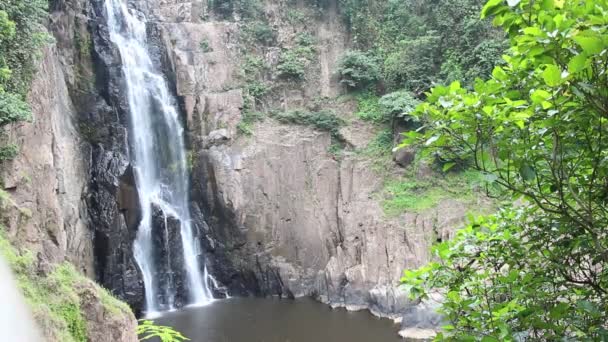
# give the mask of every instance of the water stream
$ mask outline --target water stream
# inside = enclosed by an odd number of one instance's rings
[[[135,171],[137,187],[142,212],[142,216],[134,246],[134,254],[144,280],[146,309],[147,315],[175,308],[176,286],[175,274],[184,274],[186,286],[188,290],[188,304],[206,304],[213,300],[211,291],[209,287],[213,282],[204,265],[199,265],[200,246],[192,226],[188,201],[189,182],[184,137],[184,131],[174,97],[171,93],[163,75],[154,64],[148,50],[145,18],[142,14],[128,8],[124,0],[104,0],[111,41],[118,47],[122,61],[122,68],[126,84],[126,96],[129,104],[131,161]],[[171,262],[163,263],[162,267],[156,263],[153,245],[153,216],[155,210],[161,210],[166,221],[168,216],[179,220],[182,251],[170,251],[172,255],[183,252],[183,272],[179,273]],[[165,224],[165,242],[169,241],[168,224]]]

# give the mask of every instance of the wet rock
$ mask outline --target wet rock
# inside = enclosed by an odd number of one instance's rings
[[[183,247],[181,232],[181,223],[179,219],[164,211],[157,205],[153,205],[152,210],[152,241],[153,261],[156,273],[154,277],[158,284],[156,288],[163,289],[165,293],[160,293],[159,303],[168,307],[173,302],[178,308],[187,302],[186,273],[185,275]]]
[[[129,230],[137,230],[137,226],[141,220],[141,211],[138,191],[136,185],[133,168],[130,164],[120,178],[117,197],[118,207],[125,218],[126,224]]]

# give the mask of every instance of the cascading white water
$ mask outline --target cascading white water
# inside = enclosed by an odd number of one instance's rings
[[[144,280],[147,314],[173,308],[175,294],[173,288],[157,288],[158,266],[154,264],[153,238],[153,206],[161,209],[165,217],[170,216],[179,219],[185,271],[189,293],[190,304],[205,304],[213,300],[212,293],[209,285],[215,283],[204,265],[202,273],[198,258],[200,248],[193,233],[188,202],[188,191],[189,185],[183,128],[176,107],[175,101],[162,74],[155,67],[147,48],[146,22],[143,16],[139,17],[129,10],[124,0],[104,0],[111,40],[118,47],[122,60],[122,67],[126,83],[130,117],[130,142],[138,192],[142,212],[142,216],[134,246],[134,254]],[[167,304],[161,306],[158,299],[159,295],[165,297]],[[174,254],[181,251],[170,251]]]

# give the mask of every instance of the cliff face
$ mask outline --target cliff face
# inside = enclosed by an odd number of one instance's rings
[[[267,0],[248,18],[233,8],[227,14],[210,9],[206,1],[162,0],[133,0],[130,5],[149,16],[150,51],[174,88],[188,129],[192,172],[191,208],[194,228],[205,233],[202,243],[210,272],[234,295],[278,295],[286,297],[311,295],[328,304],[356,309],[368,308],[378,315],[400,317],[412,312],[412,305],[397,287],[402,270],[419,266],[429,261],[429,244],[446,236],[461,223],[470,203],[446,199],[438,201],[431,209],[387,217],[378,198],[387,177],[398,177],[405,172],[394,163],[379,173],[372,157],[360,153],[381,129],[354,116],[356,104],[347,98],[335,73],[339,57],[353,44],[342,22],[337,0],[313,6],[310,1]],[[127,107],[119,53],[109,40],[101,0],[54,0],[50,25],[57,44],[47,49],[31,93],[34,121],[14,128],[11,138],[22,146],[22,155],[3,170],[3,185],[17,204],[5,218],[11,240],[38,253],[41,264],[69,261],[104,285],[138,312],[143,308],[143,285],[132,251],[140,211],[128,153]],[[331,110],[347,123],[339,130],[341,155],[331,152],[337,144],[335,134],[275,120],[270,113],[303,108],[310,111]],[[306,56],[296,56],[296,60],[304,60],[304,75],[299,81],[281,74],[278,67],[287,52],[296,50],[306,43]],[[252,99],[253,85],[263,85],[265,95]],[[262,113],[243,130],[242,125],[252,113]],[[254,25],[260,22],[271,31],[259,33]],[[432,173],[422,172],[413,177],[433,177]],[[259,64],[254,71],[247,67],[252,60]],[[412,322],[416,326],[425,327],[433,322]],[[127,316],[124,325],[133,325],[133,316]],[[474,206],[485,205],[480,199]]]
[[[379,128],[355,118],[353,101],[340,101],[339,96],[344,93],[335,74],[338,59],[351,44],[347,30],[342,23],[337,1],[330,1],[322,7],[315,7],[304,1],[266,1],[257,19],[267,23],[275,35],[270,41],[250,43],[251,19],[242,19],[234,13],[226,19],[198,1],[148,1],[147,7],[154,17],[168,55],[170,72],[175,75],[176,89],[187,117],[193,157],[193,200],[207,222],[206,257],[214,275],[234,293],[291,296],[312,295],[329,304],[355,309],[368,308],[377,314],[396,317],[411,311],[407,296],[397,288],[403,270],[420,266],[430,260],[429,247],[435,239],[445,237],[462,222],[470,203],[443,199],[430,209],[389,218],[384,212],[377,198],[385,179],[373,168],[373,161],[355,152],[372,141]],[[272,110],[286,111],[299,108],[315,110],[331,109],[348,123],[340,132],[347,150],[339,159],[331,152],[332,134],[306,127],[280,123],[267,115]],[[301,33],[311,34],[315,42],[314,53],[306,67],[305,80],[294,81],[280,76],[276,69],[282,53],[295,48]],[[247,94],[247,71],[243,67],[253,56],[265,65],[255,80],[270,88],[262,100],[252,100]],[[252,123],[251,135],[240,133],[238,125],[253,108],[267,116]],[[395,165],[386,170],[390,175],[399,175],[404,171]],[[287,16],[296,11],[306,18],[295,22]]]
[[[30,282],[47,282],[54,286],[52,278],[56,269],[65,262],[71,263],[83,274],[94,279],[96,262],[90,206],[91,172],[98,164],[94,157],[95,149],[90,142],[86,125],[88,113],[98,113],[94,100],[100,96],[96,89],[89,31],[90,5],[85,0],[51,0],[51,13],[48,24],[49,34],[55,40],[42,53],[37,73],[34,78],[28,100],[32,108],[32,121],[15,124],[7,129],[9,141],[20,146],[20,156],[4,165],[1,171],[3,189],[9,194],[3,201],[2,217],[7,237],[21,253],[31,252],[35,257],[30,269],[18,271],[21,289]],[[104,301],[109,296],[94,283],[75,274],[69,280],[75,287],[68,295],[60,287],[47,294],[52,300],[73,300],[86,323],[86,338],[95,341],[136,341],[136,320],[132,313],[113,299]],[[33,307],[35,318],[48,341],[64,341],[71,336],[64,333],[72,327],[63,326],[57,314]],[[46,288],[41,286],[39,296],[45,295]]]

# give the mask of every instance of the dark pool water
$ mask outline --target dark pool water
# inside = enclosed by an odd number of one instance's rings
[[[154,321],[158,324],[171,326],[195,342],[392,342],[403,341],[397,336],[398,327],[391,320],[377,318],[366,311],[350,312],[343,309],[332,309],[328,306],[309,299],[286,300],[276,299],[234,298],[215,302],[207,306],[187,308],[182,310],[165,314]]]

